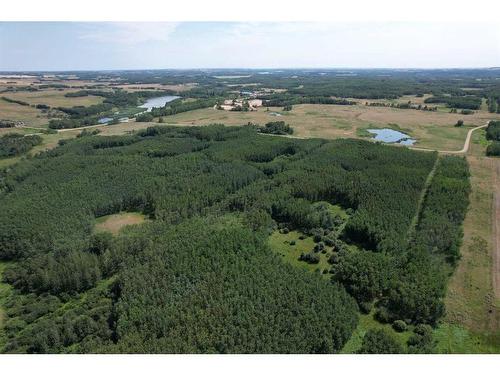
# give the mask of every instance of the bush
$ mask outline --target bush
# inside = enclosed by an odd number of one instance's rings
[[[378,308],[375,314],[375,319],[381,323],[389,323],[392,319],[391,320],[391,315],[387,309],[384,307],[382,306]]]
[[[500,141],[500,121],[490,121],[486,129],[486,139],[496,141]]]
[[[324,243],[322,242],[318,242],[314,247],[314,252],[319,252],[323,250],[324,250]]]
[[[373,307],[373,303],[372,302],[360,301],[362,302],[358,302],[358,304],[360,311],[364,314],[369,314],[371,311]]]
[[[396,339],[393,334],[384,329],[371,329],[364,335],[362,345],[358,353],[363,354],[396,354],[403,353],[403,348]]]
[[[329,257],[328,262],[328,263],[333,264],[335,264],[339,262],[340,258],[338,254],[339,253],[334,253]],[[332,273],[334,273],[334,270],[332,270]]]
[[[399,332],[403,332],[407,330],[407,324],[402,320],[397,320],[393,322],[392,326],[395,331]]]
[[[495,141],[488,145],[488,146],[486,150],[486,155],[489,156],[500,156],[500,141]]]
[[[264,127],[259,128],[260,133],[273,134],[280,135],[293,134],[293,128],[291,128],[287,123],[286,125],[284,121],[277,121],[273,122],[270,122],[266,123]]]
[[[410,353],[419,354],[428,354],[434,352],[435,344],[433,337],[433,333],[432,329],[429,325],[421,324],[416,326],[414,330],[414,334],[409,338],[407,343]]]
[[[151,113],[147,112],[145,113],[139,114],[136,118],[136,122],[149,122],[153,121],[154,117]]]
[[[462,127],[464,125],[464,121],[462,120],[458,120],[456,124],[455,123],[455,127]]]
[[[303,253],[299,256],[299,260],[307,262],[309,264],[318,264],[320,259],[319,255],[314,253],[309,253],[305,254]]]

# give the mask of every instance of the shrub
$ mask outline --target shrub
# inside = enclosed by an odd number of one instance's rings
[[[488,146],[486,150],[486,155],[489,156],[500,156],[500,141],[495,141],[488,145]]]
[[[375,314],[375,319],[380,322],[383,323],[388,323],[392,320],[389,311],[384,307],[382,306],[378,308]]]
[[[393,322],[392,326],[395,331],[399,332],[403,332],[407,330],[407,324],[402,320],[397,320]]]
[[[373,307],[373,303],[372,302],[362,301],[357,303],[361,312],[365,314],[369,314],[371,311]]]
[[[151,113],[147,112],[145,113],[140,114],[136,117],[136,121],[139,122],[149,122],[153,121],[154,117]]]
[[[410,353],[419,354],[426,354],[434,352],[435,344],[433,337],[433,333],[432,328],[428,325],[420,324],[415,327],[413,335],[409,338],[407,343]]]
[[[319,263],[320,258],[318,254],[312,253],[308,253],[306,254],[302,253],[299,258],[299,260],[304,261],[310,264],[315,264]]]
[[[401,345],[397,341],[393,334],[384,329],[371,329],[364,335],[362,345],[358,353],[363,354],[396,354],[403,353],[403,349]]]

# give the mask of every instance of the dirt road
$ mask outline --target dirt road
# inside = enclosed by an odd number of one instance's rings
[[[411,147],[411,149],[417,150],[428,151],[436,151],[440,153],[451,154],[460,154],[465,153],[469,150],[471,138],[473,132],[479,129],[487,127],[489,122],[488,122],[484,125],[478,126],[469,130],[466,137],[463,148],[462,149],[457,151],[441,150],[435,150],[424,148],[415,147]]]

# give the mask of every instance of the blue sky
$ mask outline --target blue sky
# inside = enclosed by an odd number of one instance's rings
[[[500,28],[491,23],[474,24],[466,23],[378,23],[372,22],[352,23],[232,23],[228,22],[140,23],[21,22],[0,22],[0,70],[77,70],[183,68],[265,68],[308,67],[396,68],[479,67],[500,66]]]

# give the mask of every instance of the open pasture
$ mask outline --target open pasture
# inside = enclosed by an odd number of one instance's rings
[[[264,107],[252,112],[240,112],[220,111],[210,108],[191,111],[167,117],[166,122],[175,124],[190,125],[205,125],[215,123],[222,123],[228,125],[241,125],[250,122],[262,125],[270,121],[284,120],[294,128],[294,136],[302,138],[311,138],[318,137],[330,139],[338,138],[363,137],[363,130],[370,128],[393,127],[398,128],[417,139],[416,147],[436,148],[447,150],[461,150],[467,131],[471,127],[484,124],[493,117],[500,117],[483,111],[478,111],[472,115],[465,116],[460,114],[441,112],[432,112],[381,107],[368,107],[363,104],[352,106],[311,104],[294,105],[292,111],[283,112],[281,108],[270,107],[268,112]],[[459,119],[464,119],[465,124],[461,129],[453,126]],[[281,116],[272,115],[279,112]]]
[[[68,97],[64,95],[71,92],[79,91],[77,90],[61,90],[51,89],[49,90],[43,90],[30,92],[26,91],[10,92],[3,94],[8,98],[27,102],[32,105],[41,104],[47,105],[53,107],[89,106],[92,105],[102,103],[103,99],[104,98],[96,96]]]
[[[14,103],[10,103],[0,99],[0,119],[6,120],[21,121],[27,126],[31,126],[40,127],[48,123],[47,117],[43,115],[41,111],[33,107],[29,106],[24,106]]]

